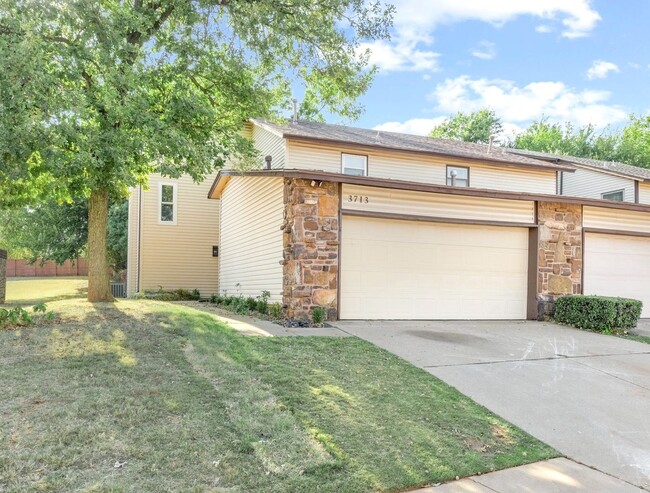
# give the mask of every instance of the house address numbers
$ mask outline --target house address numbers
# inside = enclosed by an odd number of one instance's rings
[[[369,202],[369,198],[368,196],[356,195],[348,195],[348,202],[353,203],[368,204]]]

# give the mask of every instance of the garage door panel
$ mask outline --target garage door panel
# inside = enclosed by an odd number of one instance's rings
[[[591,295],[614,296],[627,297],[641,300],[643,304],[642,318],[650,318],[650,238],[592,233],[585,233],[584,282],[584,293]]]
[[[467,319],[471,318],[520,319],[526,316],[528,229],[428,223],[345,216],[343,221],[341,275],[341,318],[354,319]]]

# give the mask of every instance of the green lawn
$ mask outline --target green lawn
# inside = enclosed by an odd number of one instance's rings
[[[80,300],[65,300],[48,305],[58,313],[58,320],[19,330],[0,332],[0,379],[3,393],[0,403],[0,491],[7,492],[356,492],[397,491],[556,456],[553,450],[495,416],[429,374],[357,338],[280,338],[246,337],[232,331],[207,312],[163,302],[122,300],[114,304],[89,304]]]
[[[6,303],[10,305],[19,305],[45,303],[55,300],[85,297],[87,292],[87,278],[83,277],[46,277],[41,278],[10,278],[7,280]]]

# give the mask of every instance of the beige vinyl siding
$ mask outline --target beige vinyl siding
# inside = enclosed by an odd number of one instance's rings
[[[272,169],[280,169],[284,167],[285,163],[285,140],[281,137],[259,126],[255,125],[252,129],[252,137],[255,147],[259,152],[261,156],[261,168],[266,165],[264,158],[268,155],[272,156]]]
[[[539,194],[556,194],[556,170],[520,169],[504,167],[499,168],[494,165],[469,164],[470,172],[470,187],[475,188]]]
[[[562,187],[561,194],[571,196],[601,199],[603,193],[607,193],[622,190],[624,191],[624,201],[629,202],[635,202],[634,185],[635,180],[597,171],[578,168],[575,172],[562,172]]]
[[[187,176],[176,179],[165,178],[155,174],[149,177],[149,189],[142,193],[142,220],[140,262],[140,290],[156,290],[161,287],[165,290],[180,289],[198,289],[204,297],[218,291],[218,259],[212,256],[212,245],[219,245],[219,201],[206,198],[216,175],[216,171],[200,184],[196,184]],[[160,223],[159,187],[161,183],[176,184],[176,225]]]
[[[360,186],[344,184],[342,188],[342,210],[349,210],[443,218],[490,221],[534,224],[534,201],[525,201],[463,196]]]
[[[586,206],[583,209],[583,227],[589,228],[636,232],[650,233],[650,213],[646,212],[634,211]]]
[[[131,193],[129,197],[128,216],[128,234],[127,265],[127,296],[132,296],[137,293],[138,287],[138,283],[137,279],[138,273],[138,260],[139,240],[140,226],[138,208],[139,210],[140,187],[131,188]]]
[[[288,141],[286,168],[295,169],[319,170],[337,173],[341,172],[341,153],[368,155],[368,176],[372,177],[446,185],[446,165],[466,166],[470,168],[470,187],[479,188],[532,193],[556,194],[556,174],[554,170],[519,169],[488,163],[469,163],[460,159],[412,154],[397,151],[372,149],[361,151],[352,147],[316,144]]]
[[[650,205],[650,183],[643,182],[639,182],[639,203],[642,204],[646,204]]]
[[[222,293],[226,292],[230,295],[259,296],[263,290],[270,291],[273,301],[281,301],[283,271],[280,263],[283,257],[283,237],[281,229],[284,209],[283,182],[282,178],[252,177],[232,177],[226,186],[221,197],[221,208],[222,212],[220,254],[220,288]]]

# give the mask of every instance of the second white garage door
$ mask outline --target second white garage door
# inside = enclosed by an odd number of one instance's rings
[[[344,216],[342,229],[340,315],[343,319],[526,319],[528,245],[528,228],[473,226]]]
[[[643,304],[642,318],[650,318],[650,238],[591,233],[586,233],[584,249],[584,293],[592,295],[615,296],[632,298],[641,300]]]

